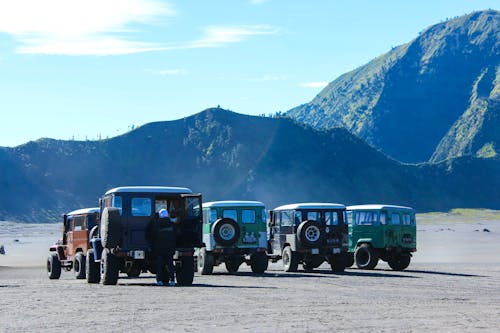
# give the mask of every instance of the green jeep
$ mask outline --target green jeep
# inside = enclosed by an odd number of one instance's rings
[[[346,212],[349,228],[349,251],[351,254],[350,266],[355,262],[358,268],[365,269],[375,269],[379,259],[386,261],[391,268],[398,271],[403,270],[409,266],[412,254],[416,249],[416,224],[415,213],[412,208],[392,205],[359,205],[355,206],[348,206]]]
[[[243,262],[251,266],[252,272],[260,274],[264,273],[268,266],[266,251],[267,246],[266,219],[265,207],[263,203],[255,201],[219,201],[203,203],[203,247],[198,250],[198,269],[202,275],[212,274],[214,266],[224,263],[228,272],[235,273]]]

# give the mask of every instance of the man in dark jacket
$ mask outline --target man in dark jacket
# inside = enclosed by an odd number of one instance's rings
[[[175,242],[176,240],[176,236],[175,223],[172,222],[166,209],[161,209],[158,213],[158,219],[152,220],[148,228],[148,239],[152,246],[153,255],[156,256],[157,273],[156,274],[157,285],[162,286],[167,283],[171,286],[175,286],[175,268],[173,260],[173,256],[176,246]],[[169,279],[165,279],[165,261],[168,265],[169,275]]]

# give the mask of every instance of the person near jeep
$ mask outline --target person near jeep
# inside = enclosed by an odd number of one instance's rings
[[[173,260],[173,255],[175,251],[176,225],[171,219],[167,210],[162,208],[158,213],[158,218],[151,221],[147,233],[147,237],[152,246],[152,252],[155,257],[156,255],[156,275],[157,285],[162,286],[167,283],[171,286],[175,286],[175,268]],[[169,272],[169,279],[165,279],[165,263],[167,263]]]

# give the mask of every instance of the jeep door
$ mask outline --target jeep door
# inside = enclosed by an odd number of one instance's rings
[[[383,231],[378,220],[379,213],[375,210],[357,210],[353,212],[352,231],[352,239],[354,247],[359,243],[370,243],[373,247],[378,248],[383,247],[383,240],[384,242]]]
[[[269,240],[271,248],[273,253],[282,255],[281,254],[281,252],[282,248],[280,226],[281,226],[281,212],[279,211],[271,211],[270,213],[269,236]]]
[[[391,210],[387,212],[388,214],[388,222],[385,228],[385,234],[384,232],[385,241],[384,239],[385,246],[392,247],[396,247],[400,246],[401,241],[402,237],[402,227],[401,229],[402,218],[399,211],[395,210]]]
[[[145,193],[136,193],[123,196],[122,225],[124,228],[124,250],[146,250],[150,248],[150,245],[146,239],[146,231],[149,224],[153,218],[153,204],[152,195]]]
[[[72,255],[76,253],[78,249],[81,249],[84,254],[87,250],[87,231],[85,223],[86,221],[86,215],[81,215],[79,216],[74,216],[72,224],[72,249],[70,250]]]
[[[404,211],[402,213],[400,246],[405,248],[416,249],[416,226],[415,213],[412,211]]]
[[[344,210],[332,210],[330,211],[323,211],[324,217],[323,219],[325,223],[324,229],[325,235],[324,239],[327,246],[343,247],[344,240],[347,240],[348,234],[348,228],[346,223],[344,220]]]
[[[178,224],[179,235],[177,239],[177,248],[187,248],[202,247],[203,239],[202,235],[203,231],[202,204],[202,198],[201,194],[182,194],[181,197],[182,210],[180,223]]]

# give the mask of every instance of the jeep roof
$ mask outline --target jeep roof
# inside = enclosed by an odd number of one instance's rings
[[[365,204],[363,205],[357,205],[349,206],[348,205],[347,210],[372,210],[391,209],[413,211],[413,208],[409,207],[393,205],[377,204]]]
[[[236,207],[234,206],[251,207],[260,206],[265,207],[265,206],[262,202],[256,201],[241,201],[233,200],[231,201],[218,201],[203,203],[203,207],[205,208],[216,207]]]
[[[290,204],[277,207],[273,210],[285,210],[304,209],[345,209],[346,207],[345,205],[336,203],[296,203],[294,204]]]
[[[96,207],[92,208],[86,208],[73,211],[66,214],[64,214],[68,216],[73,215],[77,215],[93,213],[99,213],[100,211],[99,207]]]
[[[123,187],[119,187],[108,190],[105,194],[106,195],[114,193],[162,193],[183,194],[190,194],[192,193],[191,189],[183,187],[175,187],[153,186],[127,186]]]

